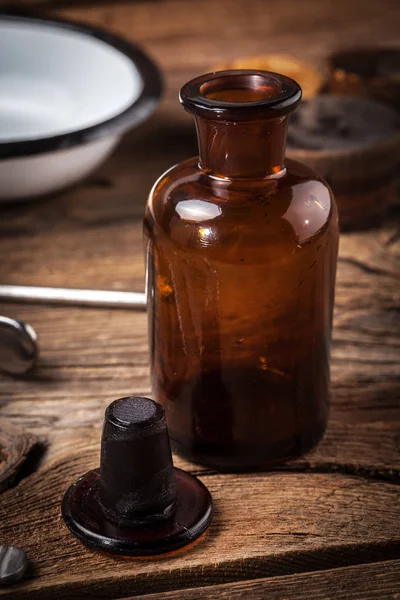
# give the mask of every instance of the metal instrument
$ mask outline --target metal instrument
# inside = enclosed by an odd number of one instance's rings
[[[59,288],[28,286],[0,285],[0,300],[14,302],[40,303],[62,305],[74,305],[98,307],[119,308],[146,310],[146,297],[145,293],[122,291]],[[0,315],[0,371],[15,375],[23,374],[33,367],[36,362],[39,353],[36,333],[30,325],[21,321]]]
[[[15,375],[24,374],[34,366],[38,357],[39,353],[36,334],[33,328],[28,324],[21,321],[3,316],[0,316],[0,371]]]
[[[146,294],[138,292],[78,289],[28,286],[27,286],[0,285],[0,300],[6,301],[40,303],[64,305],[74,305],[115,308],[129,308],[141,310],[146,310]]]

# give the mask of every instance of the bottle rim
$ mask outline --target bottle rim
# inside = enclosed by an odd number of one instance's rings
[[[242,121],[266,118],[274,118],[288,114],[294,110],[300,102],[302,94],[300,85],[292,79],[284,75],[268,71],[244,69],[245,70],[230,70],[213,72],[196,77],[185,84],[180,91],[180,102],[187,111],[195,115],[210,119],[232,121]],[[239,101],[223,99],[227,95],[234,91],[241,91]]]

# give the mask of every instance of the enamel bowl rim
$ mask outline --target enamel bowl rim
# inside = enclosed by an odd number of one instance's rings
[[[0,141],[0,160],[36,155],[71,148],[96,141],[107,136],[121,135],[129,129],[145,120],[153,110],[161,98],[163,87],[161,72],[152,60],[136,45],[106,30],[83,23],[77,23],[62,19],[40,16],[35,16],[9,11],[0,11],[0,23],[11,22],[29,24],[52,28],[57,28],[75,33],[79,33],[103,42],[120,52],[132,62],[138,72],[143,84],[142,90],[127,108],[112,117],[78,129],[73,128],[69,131],[63,133],[32,139],[12,141]]]

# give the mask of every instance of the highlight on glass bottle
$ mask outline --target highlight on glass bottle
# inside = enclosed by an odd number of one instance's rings
[[[156,399],[164,405],[173,448],[193,461],[225,469],[244,469],[270,464],[303,454],[320,440],[326,428],[329,402],[329,361],[338,238],[337,210],[329,186],[307,166],[284,158],[288,117],[302,99],[299,84],[281,75],[260,71],[224,71],[201,76],[187,83],[181,90],[181,104],[195,117],[200,155],[173,167],[156,182],[149,197],[144,226],[147,267],[149,330],[153,390]]]

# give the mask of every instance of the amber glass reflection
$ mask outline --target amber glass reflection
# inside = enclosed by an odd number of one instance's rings
[[[329,355],[338,237],[337,214],[334,200],[326,183],[307,167],[284,158],[288,113],[296,107],[302,95],[297,84],[288,78],[264,72],[230,71],[199,77],[182,88],[181,102],[195,117],[199,142],[199,156],[172,168],[157,181],[150,195],[145,218],[152,381],[155,398],[164,405],[173,448],[191,460],[221,468],[253,468],[294,457],[315,446],[326,428],[329,399]]]

